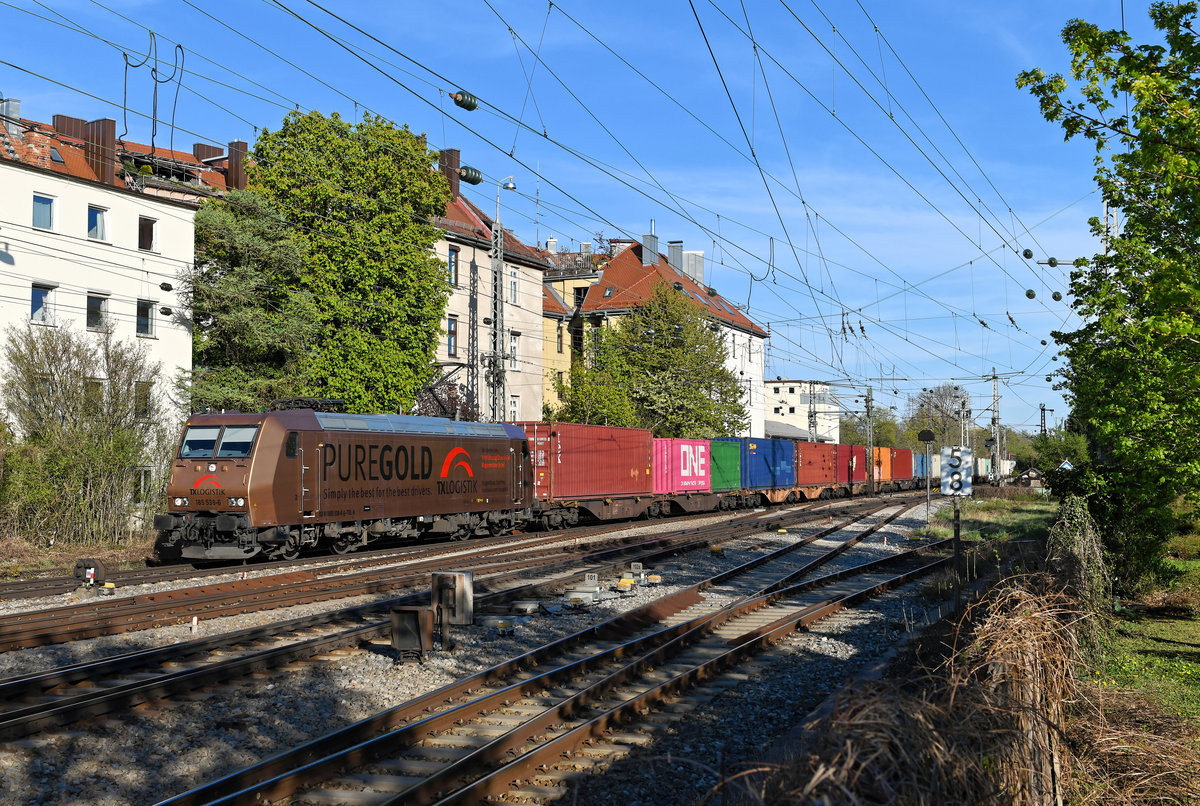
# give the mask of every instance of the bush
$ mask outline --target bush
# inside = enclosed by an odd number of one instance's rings
[[[36,542],[93,545],[116,541],[145,529],[162,496],[171,445],[176,429],[166,413],[165,401],[152,385],[160,367],[148,359],[144,346],[114,341],[110,333],[78,333],[68,326],[48,327],[28,325],[24,329],[9,327],[3,351],[6,365],[1,397],[12,437],[3,457],[3,474],[0,478],[0,524],[8,532]]]

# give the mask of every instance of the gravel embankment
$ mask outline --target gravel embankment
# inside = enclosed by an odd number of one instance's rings
[[[582,610],[563,609],[556,615],[537,615],[521,623],[511,638],[481,626],[456,629],[454,653],[433,652],[423,664],[395,664],[389,647],[338,656],[328,661],[289,667],[255,683],[204,691],[190,701],[144,706],[120,717],[72,726],[70,730],[0,745],[0,802],[38,804],[105,804],[152,803],[431,690],[548,641],[567,635],[812,533],[813,529],[759,535],[727,545],[723,559],[700,551],[653,569],[662,574],[664,586],[637,588],[634,593]],[[890,595],[861,613],[799,635],[772,651],[779,661],[676,725],[661,731],[655,744],[615,767],[611,774],[581,782],[578,803],[656,804],[692,801],[713,784],[712,771],[755,753],[759,747],[790,727],[857,668],[879,657],[904,629],[923,617],[911,593]],[[192,638],[190,626],[183,625],[0,655],[0,677]],[[907,532],[925,522],[923,507],[902,518],[833,562],[831,571],[898,551]],[[345,600],[202,622],[202,634],[230,631],[356,603]],[[667,520],[642,529],[675,529]]]

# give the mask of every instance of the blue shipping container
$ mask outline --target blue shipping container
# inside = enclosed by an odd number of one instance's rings
[[[794,440],[766,438],[759,439],[745,438],[742,441],[742,473],[743,487],[760,489],[769,488],[789,488],[796,486],[795,444]]]
[[[912,455],[913,457],[913,478],[925,479],[928,475],[928,471],[925,452],[914,450]]]

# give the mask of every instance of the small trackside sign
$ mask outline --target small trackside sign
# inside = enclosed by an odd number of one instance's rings
[[[963,446],[944,446],[941,452],[941,493],[945,495],[968,496],[972,494],[972,474],[973,468],[971,448]]]
[[[1068,460],[1064,460],[1057,469],[1060,470],[1069,471],[1074,469],[1072,464]]]

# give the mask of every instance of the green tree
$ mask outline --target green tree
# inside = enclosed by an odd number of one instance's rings
[[[411,406],[418,390],[435,374],[434,359],[449,289],[444,267],[432,250],[440,234],[428,219],[443,214],[450,195],[444,176],[432,169],[435,155],[427,149],[423,138],[382,118],[368,115],[354,125],[336,115],[292,113],[285,118],[279,130],[260,135],[248,173],[250,189],[274,206],[307,236],[308,246],[297,290],[311,294],[317,317],[314,350],[304,363],[304,384],[309,394],[345,399],[349,411],[398,411]]]
[[[264,410],[273,399],[298,396],[303,390],[306,365],[316,332],[317,309],[312,294],[301,291],[307,240],[262,199],[248,191],[234,191],[221,200],[207,200],[195,216],[196,256],[194,268],[183,277],[181,295],[193,328],[193,368],[184,385],[193,411],[236,409],[246,411]]]
[[[1200,237],[1200,45],[1194,27],[1198,4],[1155,2],[1148,12],[1164,43],[1134,45],[1125,31],[1105,30],[1079,19],[1069,22],[1062,33],[1072,57],[1070,80],[1035,69],[1022,73],[1016,82],[1036,96],[1046,119],[1061,125],[1067,138],[1084,137],[1095,145],[1096,180],[1108,205],[1124,213],[1123,231],[1110,234],[1096,217],[1091,220],[1094,233],[1106,238],[1106,252],[1077,263],[1071,277],[1072,304],[1084,324],[1074,332],[1054,334],[1068,363],[1059,373],[1076,417],[1091,440],[1093,460],[1085,471],[1071,474],[1070,483],[1089,492],[1089,506],[1123,583],[1131,585],[1155,570],[1174,527],[1172,505],[1180,495],[1195,499],[1200,488],[1200,375],[1194,370],[1200,358],[1200,263],[1195,246]]]
[[[743,428],[747,417],[738,380],[726,367],[728,351],[718,326],[679,292],[661,284],[648,302],[621,319],[613,330],[592,333],[585,351],[586,360],[573,363],[570,386],[561,388],[565,403],[555,412],[556,419],[612,425],[635,425],[653,430],[657,437],[704,437],[733,435]]]
[[[623,427],[641,427],[628,384],[629,369],[624,360],[626,354],[617,345],[614,331],[606,328],[593,328],[585,336],[585,357],[577,355],[573,357],[568,384],[555,378],[555,389],[563,403],[551,411],[551,418],[561,421]]]

